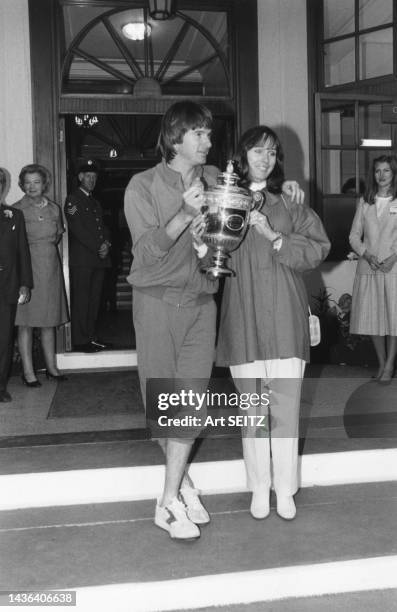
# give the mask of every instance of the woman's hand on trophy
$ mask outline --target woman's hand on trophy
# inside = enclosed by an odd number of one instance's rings
[[[204,188],[203,184],[200,178],[196,178],[192,183],[190,187],[183,193],[183,209],[194,218],[200,211],[201,207],[205,205],[205,201]]]
[[[305,193],[300,187],[299,182],[291,180],[285,180],[282,185],[282,189],[283,193],[291,198],[292,202],[299,204],[303,204],[305,199]]]
[[[268,220],[267,216],[255,210],[250,213],[250,217],[249,221],[250,225],[254,226],[257,231],[265,236],[268,240],[272,241],[280,235],[273,230]]]

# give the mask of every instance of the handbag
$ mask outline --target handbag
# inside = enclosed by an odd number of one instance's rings
[[[320,321],[318,316],[312,314],[310,307],[308,307],[309,313],[309,324],[310,342],[310,346],[316,346],[320,343],[321,339],[321,334]]]

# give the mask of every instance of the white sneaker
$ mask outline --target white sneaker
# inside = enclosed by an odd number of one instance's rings
[[[277,496],[277,512],[280,517],[286,520],[291,520],[295,518],[296,514],[296,508],[293,496]]]
[[[159,527],[169,532],[171,538],[182,539],[194,539],[200,537],[200,531],[196,524],[189,520],[184,504],[176,498],[173,498],[171,502],[166,506],[163,507],[157,502],[155,513],[154,523]]]
[[[263,519],[269,516],[270,512],[270,493],[269,489],[259,489],[252,492],[252,499],[251,501],[250,512],[254,519]]]
[[[185,487],[180,490],[180,496],[186,507],[187,511],[187,516],[193,523],[198,524],[206,524],[210,522],[210,517],[207,511],[204,507],[200,500],[199,495],[200,491],[194,488],[189,487]]]

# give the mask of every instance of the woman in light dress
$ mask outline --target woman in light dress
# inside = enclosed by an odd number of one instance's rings
[[[49,171],[44,167],[37,164],[31,164],[22,168],[19,177],[19,186],[25,194],[22,199],[15,203],[14,207],[23,211],[31,256],[33,275],[33,286],[30,302],[18,305],[15,323],[18,327],[18,342],[23,368],[22,380],[28,387],[38,387],[42,385],[35,375],[33,360],[33,327],[41,328],[41,343],[46,364],[46,378],[61,381],[66,379],[57,369],[55,353],[55,328],[67,322],[68,317],[63,275],[57,245],[64,230],[60,207],[45,196],[51,180]]]
[[[381,384],[390,384],[394,374],[397,344],[397,158],[393,155],[382,155],[373,160],[372,166],[365,195],[359,201],[349,237],[351,247],[359,256],[352,297],[352,310],[350,326],[350,333],[371,336],[378,359],[379,367],[374,379]]]

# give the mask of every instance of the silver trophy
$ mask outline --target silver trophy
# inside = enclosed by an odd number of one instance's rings
[[[206,273],[215,277],[236,276],[235,272],[227,266],[227,260],[229,253],[238,247],[244,236],[248,224],[250,211],[253,206],[253,198],[250,191],[237,185],[239,177],[234,171],[233,163],[229,161],[225,172],[218,175],[216,186],[210,188],[205,192],[206,204],[201,211],[205,214],[206,223],[204,232],[201,237],[203,242],[214,249],[211,265],[206,269]]]

